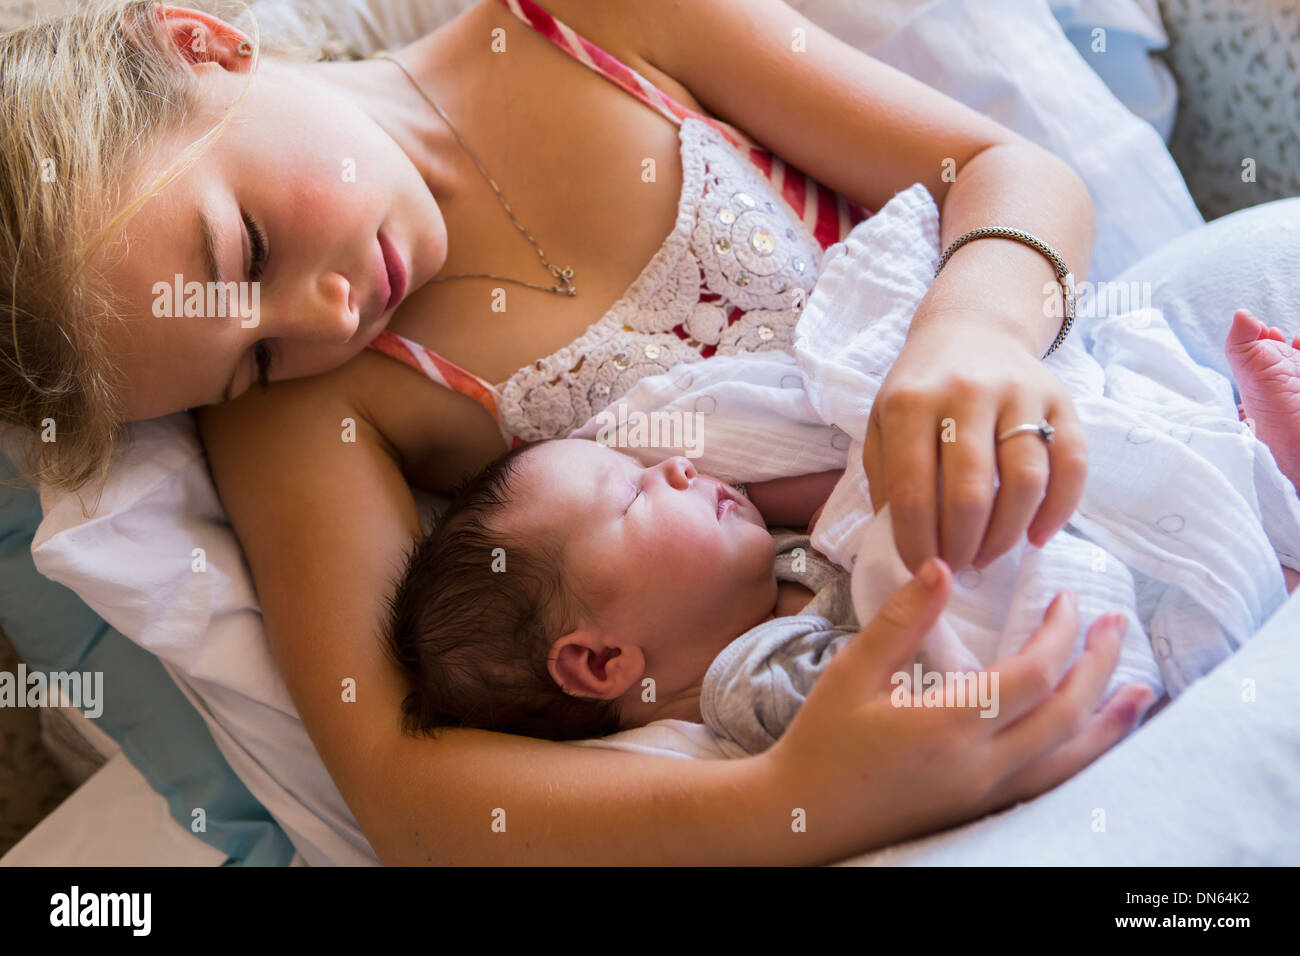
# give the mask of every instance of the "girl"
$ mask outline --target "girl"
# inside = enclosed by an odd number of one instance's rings
[[[786,863],[827,861],[976,816],[1051,788],[1113,745],[1151,704],[1148,690],[1129,686],[1098,707],[1118,650],[1115,629],[1100,629],[1066,675],[1078,623],[1068,593],[1057,596],[1033,642],[1001,665],[1002,711],[998,720],[890,708],[885,677],[912,654],[949,595],[951,568],[986,564],[1023,535],[1040,544],[1064,524],[1078,502],[1087,460],[1069,395],[1039,360],[1061,331],[1043,309],[1042,288],[1057,272],[1034,247],[999,237],[965,244],[938,277],[875,404],[866,467],[892,506],[901,555],[917,574],[817,685],[791,731],[765,754],[733,762],[669,761],[469,730],[431,742],[399,732],[403,679],[382,653],[383,601],[420,526],[408,483],[444,491],[516,440],[561,435],[646,375],[723,352],[785,346],[825,248],[895,192],[920,180],[941,203],[945,244],[985,224],[1011,224],[1038,236],[1081,276],[1093,242],[1092,207],[1080,179],[1051,154],[817,29],[778,0],[699,0],[689,3],[486,0],[391,57],[331,64],[263,57],[258,38],[198,10],[115,0],[0,39],[3,338],[0,384],[5,420],[31,430],[54,417],[60,440],[45,447],[37,476],[73,488],[102,473],[123,423],[195,407],[220,494],[249,559],[278,666],[321,756],[380,859],[391,863]],[[192,309],[171,291],[192,281],[239,296],[252,310]],[[994,443],[1006,429],[1045,419],[1057,438]],[[945,417],[982,439],[942,445],[933,438]],[[819,822],[796,836],[788,825],[794,806]],[[356,683],[356,702],[339,700],[344,678]],[[505,833],[492,828],[496,808],[509,814]]]

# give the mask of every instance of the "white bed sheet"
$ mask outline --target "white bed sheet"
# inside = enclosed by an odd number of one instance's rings
[[[104,866],[221,866],[227,855],[189,832],[171,816],[166,801],[120,751],[0,859],[0,867],[43,866],[91,867]]]

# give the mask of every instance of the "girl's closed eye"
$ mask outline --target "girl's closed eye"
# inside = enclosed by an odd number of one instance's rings
[[[248,281],[253,282],[259,282],[264,272],[269,253],[269,245],[265,232],[253,217],[247,211],[241,211],[244,224],[248,236],[249,258]]]
[[[257,369],[257,381],[263,389],[268,388],[270,371],[274,360],[274,355],[268,339],[263,339],[255,343],[253,347],[253,354]]]
[[[248,273],[248,281],[254,283],[260,282],[265,270],[269,252],[269,245],[266,234],[258,222],[245,210],[240,210],[247,237],[249,262]],[[274,353],[268,339],[262,339],[253,345],[252,351],[256,369],[256,380],[263,389],[268,388],[270,372],[274,361]]]

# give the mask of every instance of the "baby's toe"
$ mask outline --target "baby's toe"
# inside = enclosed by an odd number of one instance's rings
[[[1239,309],[1234,314],[1233,321],[1227,335],[1224,348],[1229,351],[1239,350],[1258,340],[1261,336],[1267,332],[1266,327],[1248,311],[1244,309]]]

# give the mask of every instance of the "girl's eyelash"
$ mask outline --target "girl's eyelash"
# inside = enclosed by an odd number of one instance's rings
[[[268,340],[264,339],[255,343],[253,347],[253,353],[257,368],[257,380],[263,389],[269,387],[269,375],[274,356]]]
[[[268,255],[268,244],[265,232],[250,214],[241,210],[242,218],[249,235],[250,253],[249,282],[258,282],[263,274]],[[274,358],[274,354],[267,339],[262,339],[253,345],[253,354],[257,370],[257,381],[263,389],[269,387],[269,377]]]
[[[268,254],[268,243],[265,233],[257,222],[246,211],[242,215],[244,223],[248,231],[250,243],[250,258],[249,281],[259,281],[264,269]]]

